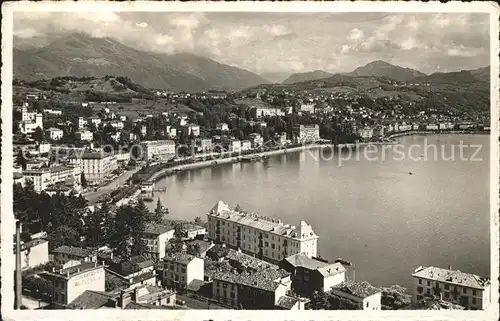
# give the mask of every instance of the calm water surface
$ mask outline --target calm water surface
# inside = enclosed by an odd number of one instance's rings
[[[191,220],[198,216],[206,219],[205,215],[219,199],[234,207],[237,203],[244,209],[271,217],[281,218],[284,222],[296,225],[302,220],[309,222],[320,236],[319,249],[321,257],[331,260],[340,257],[355,263],[356,280],[366,280],[377,286],[396,284],[410,287],[412,271],[420,265],[446,266],[487,276],[490,272],[489,259],[489,135],[437,135],[433,136],[413,136],[400,138],[400,151],[405,151],[405,160],[393,150],[369,154],[372,160],[365,159],[359,151],[339,166],[339,154],[319,150],[277,155],[262,163],[240,163],[184,172],[157,182],[156,188],[167,187],[167,192],[159,194],[162,203],[171,210],[170,217]],[[460,160],[459,143],[484,146],[475,157],[484,159],[480,161]],[[422,145],[426,142],[437,146],[437,161],[432,155],[432,148],[428,149],[426,161]],[[463,157],[469,159],[475,152],[475,148],[463,148]],[[443,148],[445,158],[451,157],[454,145],[456,162],[443,160],[440,153]],[[410,154],[418,160],[408,159],[408,149],[417,143]],[[149,205],[154,209],[155,202]]]

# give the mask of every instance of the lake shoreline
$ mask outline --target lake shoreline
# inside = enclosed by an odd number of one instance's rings
[[[148,180],[150,182],[156,182],[168,176],[174,175],[181,172],[217,166],[227,164],[240,162],[241,156],[226,157],[228,158],[208,156],[207,158],[213,157],[211,159],[198,161],[194,163],[175,166],[176,167],[162,169],[152,175]],[[330,143],[326,144],[320,144],[316,143],[312,144],[268,151],[255,152],[243,156],[254,156],[259,155],[265,157],[276,155],[281,155],[291,153],[296,153],[305,150],[310,150],[329,147],[339,149],[357,147],[361,147],[371,145],[388,145],[395,144],[395,141],[378,141],[376,142],[362,142],[342,144],[334,144]],[[407,131],[409,132],[397,133],[384,137],[384,139],[391,139],[400,137],[411,136],[444,135],[489,135],[490,131],[448,131],[444,132],[428,131]]]

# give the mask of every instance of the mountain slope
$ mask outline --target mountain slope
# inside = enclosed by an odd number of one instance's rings
[[[221,64],[209,59],[183,54],[171,56],[140,51],[124,45],[114,40],[107,38],[93,38],[81,33],[77,33],[57,40],[42,48],[34,48],[26,51],[14,50],[14,76],[21,79],[32,80],[62,76],[82,76],[102,77],[106,75],[125,76],[129,77],[135,82],[148,88],[164,88],[175,91],[182,91],[193,92],[211,89],[225,89],[232,90],[267,82],[260,77],[247,71]]]
[[[429,83],[435,85],[451,85],[462,86],[472,84],[477,84],[483,82],[483,80],[477,77],[475,77],[471,71],[463,70],[459,72],[438,73],[434,73],[430,75],[421,77],[412,78],[412,82]],[[487,83],[489,80],[489,75],[486,81]]]
[[[193,75],[202,79],[206,82],[210,84],[212,89],[222,89],[229,88],[235,90],[268,83],[268,81],[257,75],[246,70],[219,63],[213,60],[188,53],[181,53],[168,56],[159,57],[169,65],[182,72]]]
[[[345,75],[356,76],[366,76],[383,77],[387,77],[399,81],[407,81],[416,77],[426,76],[427,75],[416,70],[393,65],[381,60],[377,60],[367,64],[367,65],[356,68],[353,72],[347,73]]]
[[[260,74],[261,77],[267,80],[271,83],[281,83],[290,76],[290,73],[288,72],[265,72]]]
[[[315,70],[315,71],[303,73],[297,73],[293,74],[283,81],[282,84],[290,84],[300,82],[308,81],[327,78],[332,76],[334,74],[320,70]]]
[[[489,82],[490,80],[490,66],[486,66],[488,67],[479,68],[474,70],[470,70],[471,74],[475,77],[481,80]]]

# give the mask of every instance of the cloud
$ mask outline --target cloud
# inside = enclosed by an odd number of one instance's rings
[[[325,68],[331,71],[351,71],[360,65],[379,59],[414,67],[425,72],[432,72],[439,68],[443,70],[475,69],[489,62],[489,14],[448,13],[444,14],[418,13],[325,13],[315,14],[293,13],[222,13],[110,12],[35,12],[15,12],[14,17],[14,33],[17,38],[22,38],[25,43],[39,41],[44,37],[52,39],[74,32],[82,32],[99,37],[110,37],[138,49],[164,53],[180,52],[185,51],[215,59],[220,62],[241,67],[256,72],[303,72]]]

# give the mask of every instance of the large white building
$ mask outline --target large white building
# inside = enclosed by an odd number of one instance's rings
[[[77,164],[81,165],[84,175],[86,179],[89,184],[98,184],[104,181],[106,177],[110,176],[112,172],[118,168],[117,158],[116,155],[111,154],[107,154],[103,152],[86,152],[81,155],[74,154],[69,157],[69,161],[73,164]]]
[[[81,181],[81,176],[82,168],[79,166],[73,166],[57,165],[49,168],[45,167],[41,168],[34,168],[25,170],[23,173],[26,181],[31,181],[33,184],[35,192],[40,192],[46,189],[50,186],[59,183],[67,182],[70,180],[71,185],[75,188],[79,188]]]
[[[425,297],[436,297],[449,302],[460,305],[471,310],[485,310],[491,303],[491,283],[488,278],[482,277],[469,273],[462,272],[457,270],[445,269],[431,266],[429,267],[420,267],[416,269],[412,275],[413,279],[413,303],[415,304]]]
[[[91,131],[87,130],[80,130],[75,133],[76,139],[83,141],[92,141],[93,139],[93,134]]]
[[[315,124],[316,125],[300,125],[293,127],[293,133],[296,141],[300,143],[311,142],[317,141],[320,139],[319,130],[319,125]]]
[[[184,289],[194,280],[204,281],[204,260],[189,254],[183,253],[176,253],[171,255],[170,255],[163,258],[164,264],[162,279],[164,285],[170,288],[179,289]]]
[[[150,223],[147,224],[143,233],[142,234],[142,240],[146,243],[147,251],[150,257],[154,257],[157,259],[163,259],[166,254],[166,246],[169,241],[174,238],[175,228],[159,224]]]
[[[160,160],[167,160],[175,156],[176,151],[175,150],[175,142],[172,140],[159,140],[157,141],[144,141],[140,143],[142,150],[142,154],[145,161],[150,161],[156,158]]]
[[[63,135],[63,130],[62,130],[58,128],[49,128],[47,131],[48,137],[53,140],[58,140],[62,139]]]
[[[242,213],[231,210],[227,204],[219,201],[207,215],[208,223],[208,234],[209,238],[235,248],[239,248],[244,252],[258,255],[258,257],[274,261],[279,261],[291,255],[299,253],[303,253],[310,257],[316,257],[319,237],[307,223],[302,221],[298,227],[285,224],[280,220],[261,216],[251,213]]]
[[[26,105],[22,107],[22,120],[19,125],[21,133],[26,134],[30,134],[34,133],[37,127],[40,127],[43,131],[43,115],[35,112],[28,112],[27,106]]]

